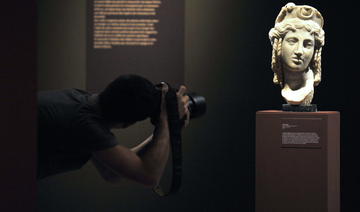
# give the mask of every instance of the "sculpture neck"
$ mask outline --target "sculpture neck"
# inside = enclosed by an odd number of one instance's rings
[[[285,81],[282,91],[282,95],[289,104],[299,105],[300,104],[306,105],[311,103],[313,95],[314,87],[314,76],[313,72],[310,68],[308,71],[304,72],[285,72],[284,75],[284,83]]]
[[[308,75],[312,73],[312,71],[310,70],[303,71],[299,72],[293,71],[286,71],[288,70],[284,71],[284,84],[289,86],[289,88],[293,90],[297,90],[305,86],[306,82],[309,77]]]

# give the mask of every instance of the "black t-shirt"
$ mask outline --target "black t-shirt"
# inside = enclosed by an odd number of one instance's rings
[[[38,178],[41,178],[63,172],[79,169],[90,159],[92,152],[109,148],[117,145],[116,139],[103,118],[100,111],[90,97],[91,93],[77,89],[68,89],[64,90],[38,92]]]

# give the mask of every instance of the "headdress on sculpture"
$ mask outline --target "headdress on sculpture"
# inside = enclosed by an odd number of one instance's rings
[[[292,24],[294,25],[307,24],[309,29],[310,26],[316,35],[317,39],[317,47],[320,48],[325,45],[324,33],[323,29],[324,21],[322,16],[320,12],[316,8],[306,5],[296,5],[293,3],[288,3],[284,6],[283,6],[275,21],[275,27],[270,30],[269,35],[269,39],[273,45],[274,39],[280,37],[278,30],[282,31],[286,27]]]
[[[294,3],[287,3],[282,9],[276,19],[275,24],[279,23],[287,19],[292,19],[297,18],[303,20],[307,20],[312,21],[316,23],[322,28],[323,26],[323,18],[319,11],[311,6],[305,5],[296,6]]]

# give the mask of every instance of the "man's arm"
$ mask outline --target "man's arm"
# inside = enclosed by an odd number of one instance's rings
[[[147,144],[148,146],[149,142],[151,142],[153,138],[153,134],[151,135],[146,139],[138,145],[132,148],[131,150],[136,153],[138,154],[141,150],[143,150],[146,146]]]
[[[91,160],[93,164],[96,168],[99,173],[105,181],[112,183],[119,183],[121,180],[122,179],[120,175],[113,170],[102,162],[97,159],[94,157],[92,157]]]
[[[117,183],[121,181],[122,177],[120,174],[113,170],[102,162],[98,160],[94,157],[92,157],[92,161],[94,165],[95,166],[102,177],[104,179],[108,182],[113,183]],[[150,136],[138,145],[130,149],[132,151],[137,154],[146,147],[147,144],[152,141],[153,137],[153,134]]]
[[[103,172],[102,176],[110,182],[116,182],[116,175],[120,175],[124,177],[148,186],[156,186],[160,180],[168,159],[170,148],[170,139],[165,101],[165,95],[167,91],[167,86],[164,86],[162,95],[161,110],[159,120],[154,132],[153,136],[146,140],[141,144],[131,150],[128,148],[118,145],[112,148],[93,153],[94,162],[100,167],[100,172],[102,168],[108,168],[109,172]],[[181,117],[185,115],[188,99],[183,97],[186,89],[183,85],[177,93],[179,105],[179,113]]]
[[[118,145],[109,149],[93,153],[93,160],[95,164],[104,178],[105,179],[110,182],[117,182],[121,175],[122,176],[128,178],[148,186],[156,186],[160,180],[166,165],[168,159],[170,148],[170,139],[165,101],[165,95],[167,91],[167,85],[163,91],[160,118],[153,135],[137,146],[131,149]],[[187,124],[190,115],[188,109],[189,100],[188,96],[184,96],[186,88],[182,85],[177,93],[179,108],[179,113],[180,117],[187,116]]]
[[[148,186],[153,186],[157,184],[160,179],[168,158],[170,148],[169,143],[169,136],[167,122],[166,120],[165,126],[159,126],[155,131],[153,136],[151,136],[135,148],[131,149],[118,145],[112,148],[102,151],[98,151],[93,154],[93,160],[94,164],[98,169],[103,178],[109,182],[115,183],[119,181],[120,176],[127,178]],[[141,154],[135,154],[144,148],[146,147],[146,151],[141,151]]]

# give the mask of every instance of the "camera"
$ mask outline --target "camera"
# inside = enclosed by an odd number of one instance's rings
[[[206,112],[206,100],[204,96],[198,95],[198,94],[194,92],[189,92],[191,93],[185,93],[189,98],[189,104],[188,109],[190,112],[190,119],[195,118],[197,118],[203,116]],[[155,114],[153,114],[153,118],[157,118],[159,113],[160,113],[160,106],[162,93],[161,90],[163,83],[158,83],[160,84],[155,85],[157,89],[157,93],[156,95],[158,99],[158,105]],[[179,90],[173,89],[167,82],[166,84],[168,85],[169,89],[168,93],[175,92],[175,93]],[[167,102],[172,101],[174,101],[171,99],[166,97]]]
[[[174,89],[167,83],[169,89],[165,96],[166,102],[166,108],[168,117],[170,141],[172,157],[172,177],[171,184],[170,188],[166,191],[162,188],[164,187],[159,185],[152,189],[160,196],[166,196],[170,194],[175,193],[179,190],[181,184],[182,172],[182,142],[181,129],[184,124],[184,120],[186,117],[179,118],[178,103],[177,94],[178,89]],[[206,110],[206,102],[205,97],[199,95],[193,92],[189,93],[185,93],[189,98],[189,102],[188,109],[190,112],[190,118],[196,118],[201,116],[205,114]],[[156,111],[151,118],[151,121],[155,126],[158,121],[160,111],[160,107],[162,94],[162,87],[165,83],[161,83],[156,85],[156,96],[157,100]]]

